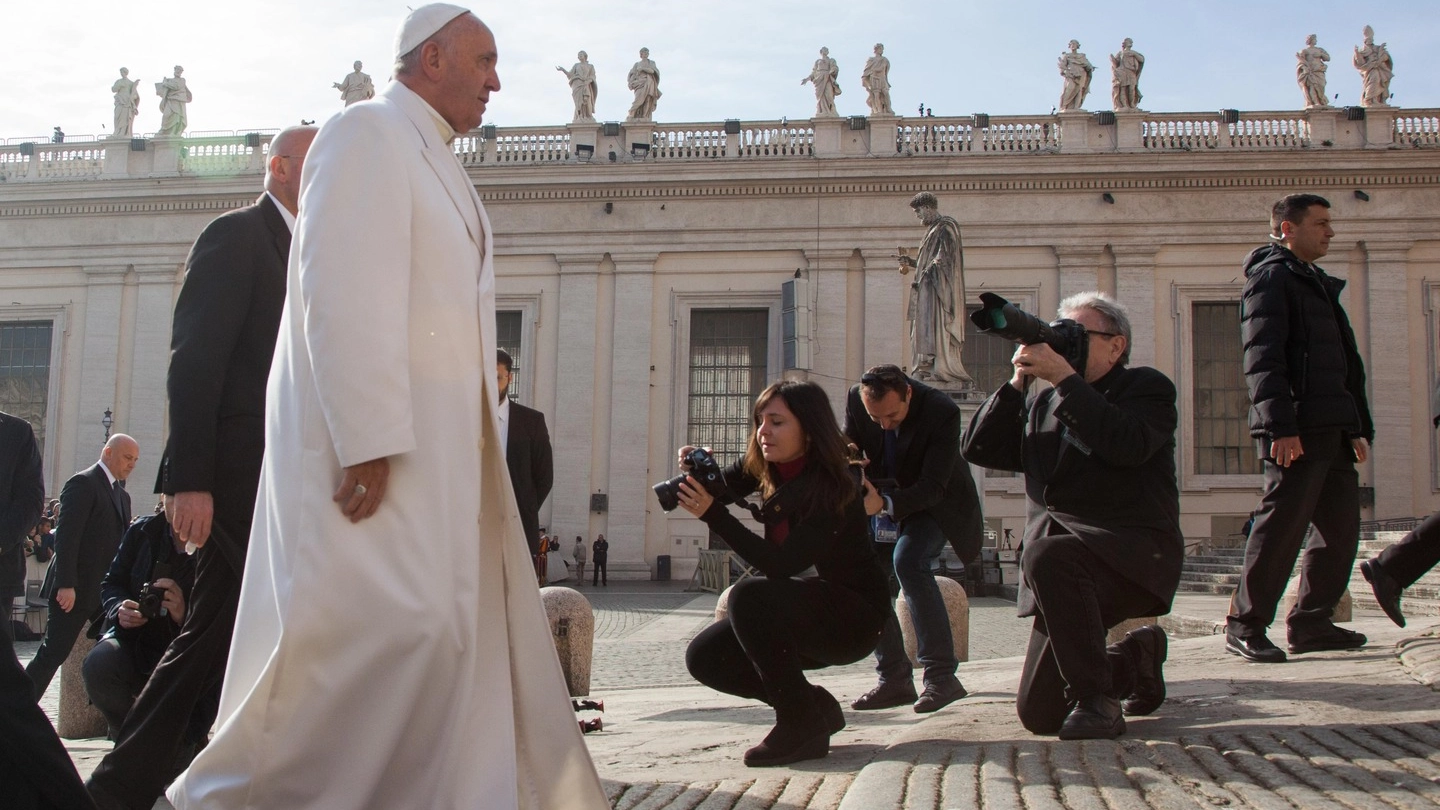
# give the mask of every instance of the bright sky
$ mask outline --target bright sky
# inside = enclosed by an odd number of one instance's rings
[[[1110,109],[1108,57],[1128,35],[1145,58],[1142,107],[1151,111],[1294,110],[1302,106],[1293,57],[1311,32],[1330,53],[1329,92],[1341,105],[1358,103],[1360,78],[1349,62],[1369,23],[1396,63],[1393,104],[1405,107],[1440,107],[1440,72],[1432,60],[1440,35],[1440,5],[1430,1],[1364,3],[1353,0],[1183,0],[1075,3],[1046,0],[935,0],[903,3],[868,0],[723,0],[716,2],[514,0],[472,6],[497,34],[503,90],[492,98],[485,122],[505,126],[565,124],[573,112],[568,85],[555,66],[573,64],[577,50],[585,49],[598,72],[598,120],[622,120],[632,99],[624,78],[645,45],[662,73],[656,120],[665,123],[808,118],[814,111],[813,90],[800,84],[823,44],[841,67],[840,114],[867,113],[859,73],[875,42],[885,43],[896,112],[912,115],[922,101],[938,115],[1049,113],[1062,90],[1055,60],[1075,37],[1098,70],[1086,109]],[[405,0],[253,0],[249,3],[70,0],[59,5],[21,1],[7,4],[0,58],[0,138],[47,135],[57,123],[70,135],[107,134],[114,104],[109,89],[122,65],[143,84],[137,132],[155,131],[160,119],[153,85],[181,64],[195,98],[188,111],[191,132],[277,128],[308,118],[322,121],[341,107],[334,88],[358,58],[380,87],[388,80],[394,31],[407,10]]]

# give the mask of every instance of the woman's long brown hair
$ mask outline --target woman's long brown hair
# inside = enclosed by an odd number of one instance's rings
[[[823,388],[814,382],[783,380],[768,387],[757,398],[752,414],[753,431],[748,445],[743,464],[745,471],[760,482],[761,494],[768,499],[780,485],[775,466],[764,460],[757,435],[762,410],[778,397],[798,420],[805,438],[807,466],[815,470],[816,481],[797,509],[797,516],[802,517],[824,507],[838,514],[859,494],[848,469],[849,463],[845,439],[837,423],[828,397]]]

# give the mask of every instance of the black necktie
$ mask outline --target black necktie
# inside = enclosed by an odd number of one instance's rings
[[[896,459],[898,444],[898,430],[894,429],[883,430],[882,453],[883,470],[884,474],[880,477],[893,478],[896,474]]]

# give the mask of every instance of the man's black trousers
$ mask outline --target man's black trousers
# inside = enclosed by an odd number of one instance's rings
[[[1244,569],[1227,624],[1230,632],[1244,639],[1263,635],[1272,623],[1297,557],[1304,546],[1298,601],[1287,618],[1290,642],[1304,641],[1330,632],[1332,614],[1349,583],[1359,541],[1359,491],[1352,444],[1339,430],[1301,435],[1302,457],[1283,468],[1267,457],[1264,461],[1265,487],[1246,546]],[[1307,526],[1315,526],[1307,543],[1305,536]]]
[[[1017,712],[1024,728],[1036,734],[1054,734],[1060,729],[1075,700],[1102,694],[1121,699],[1134,691],[1134,669],[1121,645],[1106,646],[1107,630],[1125,620],[1155,614],[1157,598],[1104,563],[1074,535],[1060,534],[1025,541],[1021,569],[1037,608],[1017,695]]]
[[[24,671],[33,683],[35,699],[39,700],[48,688],[55,674],[69,655],[86,624],[96,613],[95,607],[84,609],[76,603],[69,612],[64,611],[52,596],[49,604],[46,629],[40,647]]]
[[[196,578],[184,623],[135,701],[120,730],[116,746],[99,764],[89,782],[107,794],[135,808],[151,808],[174,776],[173,765],[197,705],[222,682],[238,606],[241,574],[213,537],[197,554]]]
[[[72,760],[34,697],[33,683],[20,666],[9,636],[0,633],[0,805],[10,810],[86,810],[94,807],[84,789]]]
[[[1440,511],[1424,520],[1399,542],[1387,547],[1377,556],[1381,569],[1403,587],[1410,587],[1440,562]]]

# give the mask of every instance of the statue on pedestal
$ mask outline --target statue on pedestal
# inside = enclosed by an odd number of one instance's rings
[[[188,124],[186,105],[194,99],[183,77],[183,67],[176,65],[173,76],[155,84],[157,95],[161,97],[160,108],[162,118],[159,135],[177,137],[183,134]]]
[[[801,80],[800,84],[813,83],[817,104],[816,117],[837,117],[834,100],[842,92],[838,84],[838,75],[839,71],[837,62],[829,57],[828,47],[821,47],[820,58],[816,60],[809,75]]]
[[[375,94],[375,89],[371,77],[362,71],[362,62],[357,60],[353,65],[353,72],[347,75],[342,82],[331,84],[334,88],[340,90],[343,103],[347,107],[355,103],[373,98]]]
[[[1327,64],[1331,58],[1327,51],[1317,45],[1317,35],[1311,34],[1306,39],[1306,47],[1296,54],[1297,60],[1296,74],[1298,84],[1304,93],[1306,109],[1329,107],[1329,100],[1326,92]]]
[[[120,71],[120,78],[113,83],[111,89],[114,96],[114,126],[111,137],[120,138],[130,138],[133,133],[133,121],[138,113],[140,98],[138,87],[139,81],[128,79],[129,73],[128,68],[122,67]]]
[[[588,62],[588,54],[583,50],[578,53],[578,62],[568,71],[562,66],[556,66],[557,71],[564,73],[570,84],[574,106],[573,123],[594,123],[595,102],[598,94],[595,67]]]
[[[1138,109],[1142,96],[1138,88],[1138,82],[1145,63],[1143,55],[1131,48],[1133,41],[1128,37],[1123,40],[1121,51],[1110,56],[1112,67],[1112,99],[1114,111],[1132,111]]]
[[[910,205],[927,229],[914,259],[902,247],[899,252],[900,272],[907,276],[911,269],[918,271],[911,286],[907,309],[912,356],[911,373],[916,379],[958,383],[972,382],[962,363],[966,316],[962,245],[959,224],[953,217],[939,215],[937,198],[931,192],[921,192],[910,199]]]
[[[1068,44],[1069,52],[1062,55],[1058,61],[1059,71],[1065,81],[1059,105],[1059,111],[1064,112],[1074,110],[1080,110],[1089,91],[1094,70],[1094,66],[1083,53],[1077,51],[1081,43],[1072,39]]]
[[[1356,46],[1353,61],[1354,66],[1362,75],[1363,85],[1361,95],[1361,105],[1367,107],[1387,107],[1390,96],[1390,83],[1393,76],[1393,62],[1384,42],[1375,46],[1373,28],[1367,25],[1363,30],[1364,40],[1364,48]]]
[[[649,58],[649,48],[641,48],[639,53],[641,58],[632,67],[627,78],[627,86],[635,93],[633,102],[626,121],[647,121],[652,120],[658,101],[662,94],[658,87],[660,76],[657,65]]]
[[[867,90],[868,95],[867,102],[872,116],[893,116],[894,112],[891,104],[888,74],[890,62],[884,55],[884,45],[877,43],[874,47],[874,56],[868,59],[863,69],[861,78],[863,87]]]

